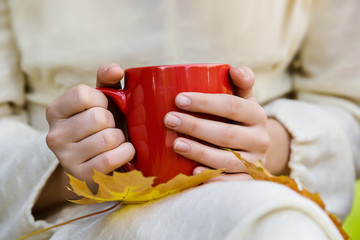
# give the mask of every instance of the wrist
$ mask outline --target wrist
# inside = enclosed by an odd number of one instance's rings
[[[266,159],[265,168],[271,173],[275,175],[281,175],[288,174],[289,170],[288,163],[290,155],[290,145],[291,137],[289,133],[282,123],[275,119],[268,118],[267,123],[267,127],[270,139],[270,144],[266,154]]]
[[[68,185],[69,179],[64,170],[62,166],[59,164],[52,174],[43,188],[32,210],[33,215],[37,218],[47,211],[53,208],[63,204],[69,199],[74,199],[75,194],[69,191],[66,187]]]

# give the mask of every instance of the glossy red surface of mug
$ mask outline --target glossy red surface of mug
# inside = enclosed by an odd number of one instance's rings
[[[132,68],[125,70],[125,88],[121,90],[105,88],[98,88],[109,98],[114,102],[126,118],[129,140],[134,146],[136,150],[135,158],[126,166],[127,170],[137,169],[143,172],[144,176],[156,176],[155,184],[166,182],[180,173],[191,175],[194,168],[199,165],[198,163],[183,157],[174,152],[172,145],[174,140],[178,137],[182,135],[166,128],[163,122],[164,116],[171,111],[182,111],[175,106],[175,98],[178,93],[183,92],[221,93],[232,94],[233,90],[229,75],[230,65],[222,64],[189,64],[187,65],[167,65]],[[208,115],[189,113],[196,116],[219,120],[219,118]]]

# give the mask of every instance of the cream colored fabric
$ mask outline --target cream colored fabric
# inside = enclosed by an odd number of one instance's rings
[[[80,225],[69,225],[61,229],[54,235],[53,239],[64,239],[72,232],[71,239],[84,239],[88,240],[95,239],[157,239],[161,240],[174,239],[222,239],[226,240],[239,239],[277,239],[281,240],[294,239],[341,239],[337,231],[322,210],[308,200],[302,198],[296,193],[277,184],[260,182],[245,182],[229,182],[213,183],[178,194],[164,199],[137,206],[123,206],[120,210],[96,219],[89,219]],[[294,229],[303,228],[307,227],[308,231],[301,231],[294,233]],[[87,213],[89,209],[82,209],[81,214]],[[105,203],[102,207],[98,206],[98,210],[104,208]]]
[[[46,146],[44,138],[46,133],[45,109],[47,104],[73,86],[82,83],[94,86],[97,68],[104,63],[117,62],[124,68],[147,65],[210,62],[220,62],[235,65],[248,65],[255,71],[257,78],[254,90],[257,98],[265,105],[269,116],[279,119],[292,135],[290,167],[291,176],[311,190],[320,192],[329,210],[344,218],[349,211],[352,203],[355,169],[359,175],[360,111],[360,72],[359,61],[360,49],[359,2],[355,0],[305,0],[301,1],[281,0],[268,1],[226,0],[222,1],[194,0],[139,0],[135,1],[115,0],[92,1],[84,0],[0,0],[0,141],[1,181],[0,198],[0,239],[13,239],[38,228],[48,226],[49,222],[58,222],[105,206],[70,206],[46,221],[33,221],[31,208],[47,179],[57,164],[57,160]],[[107,217],[67,226],[57,231],[53,239],[64,239],[86,233],[89,239],[98,236],[113,237],[123,233],[123,239],[165,239],[169,236],[179,239],[198,239],[198,234],[209,237],[227,236],[231,239],[244,239],[250,235],[254,239],[262,239],[263,235],[272,232],[280,239],[295,239],[293,226],[313,226],[305,239],[340,239],[334,227],[316,206],[283,187],[259,182],[234,182],[207,185],[154,203],[131,207]],[[288,71],[296,56],[299,67],[296,71]],[[297,100],[284,99],[291,92],[295,93]],[[284,221],[284,214],[294,221]],[[48,238],[50,233],[46,233],[43,238]],[[273,228],[277,224],[283,228]]]

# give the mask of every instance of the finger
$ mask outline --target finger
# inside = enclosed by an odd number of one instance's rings
[[[179,154],[187,158],[209,167],[217,169],[224,168],[226,172],[248,172],[243,164],[232,152],[225,150],[214,148],[192,140],[184,138],[177,138],[173,144],[174,151]],[[238,151],[242,156],[245,159],[249,161],[254,161],[258,160],[256,155],[241,151]]]
[[[263,128],[264,126],[246,127],[234,124],[230,124],[221,122],[198,118],[187,114],[175,112],[171,112],[166,115],[164,120],[165,126],[172,130],[207,142],[218,146],[249,151],[255,151],[266,150],[268,146],[268,142],[267,135],[263,134]]]
[[[94,107],[87,110],[77,114],[63,121],[58,121],[52,125],[54,126],[49,132],[50,135],[57,134],[56,137],[68,142],[77,142],[95,133],[108,128],[115,128],[115,121],[112,113],[108,110],[104,108],[100,107]],[[76,129],[76,131],[73,130]]]
[[[205,183],[208,183],[218,181],[234,181],[253,180],[253,178],[247,173],[234,173],[230,174],[226,173],[216,177],[212,178]],[[200,173],[205,170],[206,170],[210,169],[205,167],[199,166],[201,167],[196,167],[193,171],[193,175],[196,175]]]
[[[232,174],[225,174],[211,179],[206,182],[224,181],[241,181],[250,180],[254,180],[249,174],[245,173],[236,173]]]
[[[118,64],[112,63],[101,66],[98,70],[96,86],[99,87],[103,87],[120,88],[120,81],[123,77],[124,76],[124,72],[121,67]]]
[[[114,128],[107,128],[88,137],[84,139],[77,143],[72,143],[72,147],[75,148],[72,152],[76,155],[72,158],[77,158],[72,160],[74,163],[76,160],[76,164],[80,164],[98,155],[110,150],[114,149],[120,145],[125,142],[125,137],[123,133],[120,129]]]
[[[88,137],[79,142],[73,143],[64,142],[59,148],[59,143],[57,146],[56,155],[62,165],[69,169],[74,168],[78,165],[102,153],[115,148],[125,141],[124,135],[120,129],[110,128],[99,132]]]
[[[238,67],[231,67],[229,72],[233,83],[235,87],[235,95],[240,96],[238,97],[246,98],[253,97],[253,90],[252,90],[255,80],[255,75],[254,73],[249,67],[245,66],[240,66]]]
[[[80,165],[79,171],[84,174],[88,174],[92,175],[93,169],[94,169],[102,173],[107,174],[119,168],[128,162],[132,160],[135,154],[135,149],[133,145],[129,142],[125,142],[116,148],[98,155],[88,161],[87,161]]]
[[[254,125],[265,121],[267,117],[265,110],[255,101],[250,101],[250,100],[231,95],[225,94],[212,94],[189,92],[181,93],[176,96],[175,101],[176,106],[182,109],[187,111],[205,113],[226,118],[239,122],[250,125]]]
[[[108,104],[108,101],[104,94],[97,90],[89,86],[85,85],[79,85],[66,92],[61,96],[55,100],[51,103],[49,105],[46,112],[46,116],[48,121],[50,125],[52,124],[54,119],[64,119],[81,112],[87,109],[94,107],[98,107],[107,108]]]
[[[193,170],[192,174],[195,175],[196,175],[206,170],[209,170],[211,168],[200,166],[198,167],[197,167]]]

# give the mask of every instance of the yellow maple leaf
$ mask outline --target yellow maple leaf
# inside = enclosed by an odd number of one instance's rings
[[[69,200],[72,202],[80,204],[90,204],[111,201],[119,201],[126,204],[133,203],[140,203],[162,198],[170,194],[176,193],[196,186],[222,174],[223,170],[222,169],[214,170],[209,169],[193,176],[189,176],[182,174],[177,175],[177,176],[165,183],[160,184],[154,187],[152,185],[154,181],[155,177],[144,177],[140,171],[135,170],[128,172],[114,172],[112,176],[106,175],[94,170],[93,180],[100,186],[97,193],[93,194],[84,181],[79,180],[70,175],[68,175],[70,179],[70,190],[84,198],[77,200]]]
[[[50,227],[45,229],[38,230],[20,238],[22,240],[29,237],[54,228],[62,226],[75,221],[109,211],[115,208],[121,203],[129,204],[134,203],[140,203],[162,198],[170,194],[176,193],[196,186],[222,174],[225,169],[212,170],[208,169],[194,176],[187,176],[183,174],[178,175],[166,183],[160,184],[154,187],[152,185],[155,177],[144,177],[141,172],[136,170],[124,173],[114,172],[112,176],[106,175],[94,170],[93,180],[99,185],[98,193],[93,194],[84,181],[78,180],[69,174],[71,190],[83,199],[69,201],[80,204],[90,204],[111,201],[118,201],[115,205],[107,209],[67,221]],[[294,180],[287,176],[273,176],[262,166],[260,161],[252,163],[242,158],[240,154],[229,149],[227,149],[235,154],[238,159],[242,161],[251,176],[256,180],[261,180],[270,181],[285,185],[289,187],[303,196],[312,200],[316,203],[326,212],[337,227],[344,238],[349,240],[349,237],[343,229],[341,221],[334,215],[326,211],[325,205],[318,194],[312,194],[302,186],[299,187]]]
[[[240,153],[235,152],[230,149],[226,149],[233,153],[245,166],[252,178],[256,180],[261,180],[275,182],[286,186],[290,188],[301,195],[311,200],[317,204],[330,218],[340,232],[344,239],[350,239],[346,232],[343,229],[341,220],[334,214],[330,213],[326,210],[325,205],[318,193],[312,193],[307,190],[304,186],[299,186],[295,181],[295,180],[287,176],[274,176],[271,174],[262,166],[261,161],[258,161],[254,163],[249,162],[241,157]]]

